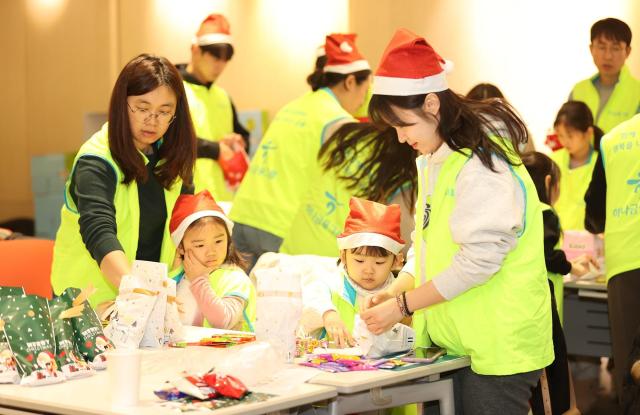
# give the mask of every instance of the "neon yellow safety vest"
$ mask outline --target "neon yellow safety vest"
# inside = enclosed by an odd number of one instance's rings
[[[343,285],[340,290],[331,289],[332,302],[336,308],[341,320],[346,326],[350,333],[353,333],[354,324],[356,315],[359,314],[359,308],[357,304],[357,292],[350,282],[344,271],[341,271]]]
[[[564,288],[563,275],[557,273],[549,272],[547,274],[549,279],[553,283],[554,289],[554,295],[556,302],[557,309],[561,324],[563,321],[563,294]],[[541,202],[542,207],[542,211],[552,211],[551,206]],[[554,249],[560,249],[561,244],[559,240]]]
[[[69,186],[73,174],[73,169],[65,186],[65,203],[61,210],[61,224],[56,236],[51,277],[54,293],[59,294],[68,287],[85,288],[90,282],[96,289],[96,293],[88,300],[93,307],[105,301],[114,299],[118,292],[117,287],[113,287],[102,274],[98,265],[88,251],[81,237],[79,227],[79,214],[71,196]],[[135,261],[138,244],[140,215],[137,184],[134,180],[128,184],[122,184],[123,173],[111,156],[108,140],[108,125],[104,124],[101,130],[97,132],[86,142],[81,147],[74,161],[73,168],[74,170],[79,157],[90,156],[98,157],[108,162],[115,172],[117,183],[113,201],[116,213],[117,237],[129,262]],[[175,247],[170,237],[169,221],[167,219],[161,249],[160,261],[171,267],[175,254]],[[169,190],[164,190],[167,213],[167,218],[171,218],[171,213],[176,200],[180,193],[182,182],[179,177]],[[146,164],[148,160],[141,152]]]
[[[283,238],[288,236],[293,222],[309,189],[313,169],[317,168],[317,155],[321,145],[325,129],[336,121],[344,119],[353,120],[351,116],[340,104],[329,88],[322,88],[316,91],[308,93],[288,104],[280,110],[266,132],[251,162],[250,167],[235,197],[230,216],[233,221],[262,230]]]
[[[606,194],[605,253],[606,273],[607,280],[621,273],[640,268],[640,201],[640,114],[630,120],[616,127],[601,140],[601,152],[605,172],[607,189]]]
[[[610,97],[599,115],[598,111],[600,99],[597,89],[594,85],[594,81],[600,76],[597,74],[576,84],[572,92],[572,98],[575,100],[585,102],[591,110],[594,117],[597,118],[595,124],[599,127],[606,133],[622,122],[627,120],[634,116],[640,107],[640,80],[635,79],[631,74],[626,64],[621,70],[618,81]]]
[[[309,188],[306,196],[292,225],[288,236],[284,240],[279,252],[293,255],[306,254],[335,257],[339,255],[336,238],[342,231],[349,212],[349,199],[360,191],[348,190],[344,181],[338,179],[338,176],[348,176],[357,172],[361,169],[362,164],[368,157],[371,137],[365,137],[356,147],[347,149],[345,159],[349,161],[338,173],[334,170],[325,171],[323,165],[326,161],[326,157],[317,163],[310,175]],[[361,189],[365,187],[368,183],[359,183]]]
[[[183,81],[196,137],[215,142],[220,140],[224,136],[233,132],[233,112],[231,102],[225,90],[216,85],[212,85],[208,88],[203,85],[199,85]],[[232,201],[233,194],[226,185],[222,170],[219,165],[218,161],[206,158],[197,158],[194,170],[194,181],[196,188],[196,192],[206,189],[210,191],[216,201]]]
[[[542,214],[535,187],[523,164],[511,168],[514,177],[520,184],[526,199],[525,208],[524,228],[513,251],[507,254],[500,270],[485,283],[469,290],[451,300],[416,312],[413,318],[418,346],[428,345],[428,338],[452,354],[471,357],[471,367],[474,372],[483,375],[508,375],[540,369],[550,364],[554,360],[550,299],[544,259]],[[421,174],[416,215],[415,249],[416,255],[416,287],[430,280],[450,266],[453,258],[460,248],[452,239],[449,222],[455,205],[456,178],[470,157],[453,151],[445,161],[439,173],[430,201],[427,201],[427,164],[424,156],[419,157],[417,163]],[[430,218],[427,228],[421,229],[426,202],[431,204]]]
[[[240,268],[234,267],[224,267],[214,270],[209,276],[209,282],[212,289],[218,298],[231,297],[239,297],[245,301],[245,307],[243,310],[243,316],[239,330],[249,332],[253,332],[256,315],[256,290],[248,276]],[[203,327],[212,327],[205,318]]]
[[[554,205],[555,210],[560,219],[561,226],[563,230],[584,230],[585,212],[586,206],[584,197],[590,183],[596,159],[596,154],[592,151],[586,164],[575,168],[570,168],[570,154],[564,147],[552,153],[550,158],[558,164],[561,173],[559,198]]]

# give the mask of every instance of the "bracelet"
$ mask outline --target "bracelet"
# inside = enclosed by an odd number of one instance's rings
[[[401,295],[402,295],[403,304],[406,312],[406,317],[412,316],[413,314],[413,312],[409,310],[409,309],[406,297],[406,291],[403,291]]]
[[[396,295],[396,301],[399,309],[402,315],[405,316],[405,312],[403,302],[402,304],[402,300],[400,296],[400,295]]]
[[[408,317],[411,315],[408,311],[402,298],[402,294],[398,294],[396,297],[396,300],[401,313],[403,317]]]

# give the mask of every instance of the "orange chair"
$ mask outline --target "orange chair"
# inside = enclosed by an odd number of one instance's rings
[[[0,241],[0,286],[6,286],[23,287],[26,294],[38,295],[52,299],[52,288],[50,279],[54,241],[42,239],[19,239],[17,240]]]

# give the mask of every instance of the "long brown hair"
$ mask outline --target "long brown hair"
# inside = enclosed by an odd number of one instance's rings
[[[459,152],[464,149],[468,149],[478,156],[484,166],[495,172],[492,155],[496,155],[511,165],[519,164],[519,157],[512,157],[519,154],[518,145],[527,143],[529,139],[529,133],[525,124],[510,105],[503,100],[495,99],[476,101],[457,94],[449,89],[435,93],[440,101],[439,118],[437,129],[439,135],[452,150]],[[375,124],[385,126],[405,126],[409,125],[394,112],[393,107],[412,110],[422,118],[428,120],[433,120],[421,110],[427,94],[407,96],[374,95],[369,103],[369,115]],[[511,141],[512,147],[508,149],[491,139],[491,135]]]
[[[179,176],[187,186],[191,183],[196,154],[196,140],[182,81],[177,69],[166,58],[142,53],[129,62],[122,70],[114,86],[110,101],[108,121],[109,146],[112,156],[124,174],[123,183],[127,184],[134,180],[145,182],[147,178],[147,170],[142,156],[135,147],[128,114],[127,97],[146,94],[163,85],[172,89],[177,101],[175,116],[161,140],[158,156],[163,162],[158,164],[153,172],[164,188],[169,188]]]
[[[409,146],[398,146],[396,133],[394,129],[388,127],[381,131],[370,123],[347,123],[338,128],[322,146],[318,154],[318,159],[325,171],[345,172],[336,176],[338,179],[345,182],[347,189],[353,191],[355,196],[382,203],[388,203],[398,189],[409,190],[402,193],[408,206],[414,206],[417,184],[417,172],[413,161],[419,154]],[[358,151],[365,151],[366,157],[355,173],[345,171],[345,166],[358,156]]]

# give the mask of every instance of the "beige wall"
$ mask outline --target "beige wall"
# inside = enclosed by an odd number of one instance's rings
[[[405,26],[426,37],[441,55],[455,62],[455,69],[449,78],[452,89],[464,93],[478,82],[495,82],[526,119],[539,144],[574,82],[595,71],[588,50],[590,24],[601,17],[614,16],[627,21],[635,34],[629,64],[633,73],[640,78],[640,2],[633,0],[593,0],[518,2],[502,0],[325,0],[321,2],[289,0],[0,0],[0,54],[3,60],[0,70],[4,98],[0,104],[0,164],[5,172],[0,181],[0,219],[33,215],[29,162],[33,155],[76,150],[83,139],[83,118],[86,113],[106,111],[111,87],[122,66],[132,57],[145,51],[164,55],[176,63],[189,60],[189,43],[202,18],[210,12],[219,11],[229,16],[237,53],[220,80],[240,109],[263,108],[272,116],[285,103],[308,90],[305,80],[313,65],[315,49],[329,32],[350,30],[359,34],[359,46],[375,68],[388,41],[397,27]]]

